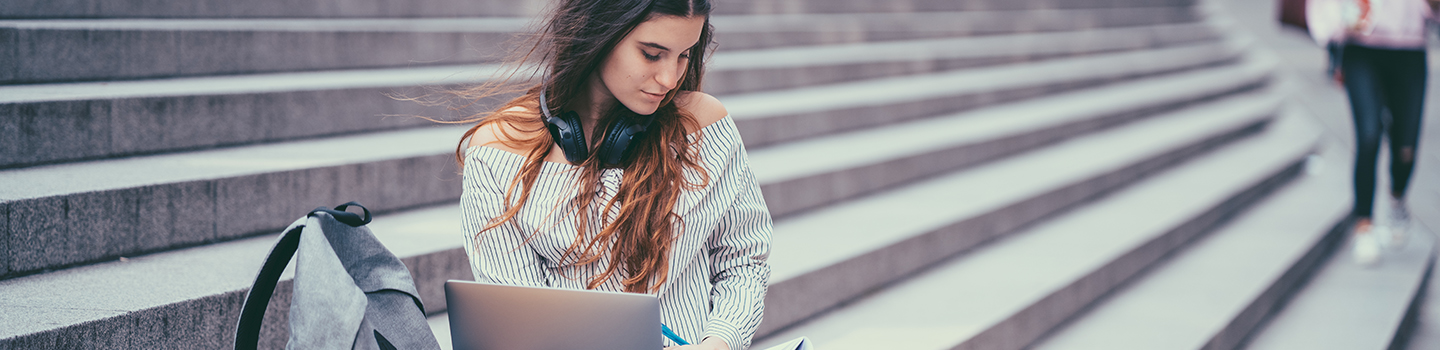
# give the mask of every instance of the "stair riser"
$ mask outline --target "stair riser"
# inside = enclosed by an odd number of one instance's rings
[[[436,125],[430,121],[409,116],[415,115],[442,118],[454,114],[440,107],[425,107],[413,102],[395,100],[386,96],[406,89],[400,88],[362,88],[356,89],[217,95],[181,96],[0,104],[0,133],[12,136],[0,140],[0,168],[116,157],[298,139],[311,137]]]
[[[744,136],[745,146],[752,148],[783,142],[871,127],[887,125],[1013,101],[1080,89],[1118,81],[1221,65],[1234,61],[1225,60],[1200,66],[1183,67],[1149,72],[1136,72],[1124,75],[1053,83],[1039,86],[973,92],[963,94],[899,102],[876,106],[830,109],[821,111],[770,116],[762,118],[742,118],[736,120],[737,127]]]
[[[993,211],[964,219],[949,225],[800,276],[771,284],[766,298],[766,317],[756,334],[758,339],[901,279],[934,264],[986,242],[1120,188],[1141,178],[1201,154],[1205,151],[1262,130],[1269,119],[1263,119],[1210,137],[1198,143],[1172,150],[1160,155],[1090,179],[1067,185]]]
[[[513,36],[509,32],[337,32],[269,31],[259,28],[253,31],[189,31],[93,29],[83,30],[2,28],[0,32],[0,46],[18,48],[7,54],[12,68],[0,73],[0,84],[111,80],[296,71],[493,62],[504,58],[505,53],[495,50]]]
[[[9,246],[5,269],[11,276],[147,253],[173,249],[271,232],[280,229],[275,225],[291,221],[295,213],[335,203],[359,201],[376,213],[452,201],[459,197],[459,178],[453,156],[446,154],[428,156],[169,184],[15,201],[0,204],[9,216],[11,225],[5,236]]]
[[[538,0],[492,1],[434,0],[395,1],[391,0],[338,0],[316,1],[272,0],[239,3],[220,0],[207,0],[181,3],[139,0],[117,1],[87,0],[15,0],[0,4],[0,18],[355,18],[378,17],[461,17],[528,16],[539,14],[548,1]],[[1089,0],[1085,1],[1039,0],[936,1],[930,0],[886,1],[831,1],[815,0],[793,1],[741,0],[713,0],[715,14],[835,13],[956,11],[1117,7],[1126,6],[1190,6],[1193,0]]]
[[[1042,337],[1047,333],[1127,281],[1139,275],[1169,254],[1208,233],[1248,207],[1287,183],[1297,175],[1304,164],[1298,159],[1292,163],[1218,205],[1110,262],[1106,265],[1040,300],[954,348],[959,349],[1022,349]]]
[[[762,185],[767,205],[773,216],[780,217],[939,174],[958,170],[1056,143],[1067,139],[1198,103],[1253,90],[1263,85],[1263,81],[1231,89],[1145,107],[1121,113],[1110,114],[1027,132],[1022,134],[913,155],[846,170]]]
[[[49,331],[0,340],[0,349],[232,349],[240,308],[244,300],[244,293],[229,293],[222,295],[212,296],[89,322]],[[268,337],[279,331],[285,331],[288,338],[288,318],[282,308],[288,306],[290,295],[290,281],[284,281],[277,288],[267,313],[262,335],[261,349],[284,349],[285,340],[273,341]]]

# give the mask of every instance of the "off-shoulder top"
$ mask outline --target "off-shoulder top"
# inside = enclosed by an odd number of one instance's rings
[[[770,270],[767,261],[773,223],[748,162],[747,155],[733,119],[728,116],[690,135],[692,142],[699,133],[698,159],[711,178],[708,185],[698,190],[682,191],[674,210],[684,221],[677,228],[678,235],[670,253],[668,278],[656,293],[660,302],[661,320],[683,338],[696,343],[707,337],[719,337],[735,350],[747,348],[761,319]],[[476,236],[492,219],[502,214],[505,191],[527,158],[521,155],[490,147],[472,145],[464,153],[462,209],[462,236],[476,281],[516,285],[584,289],[589,278],[603,271],[608,259],[588,267],[562,266],[559,261],[578,233],[574,216],[566,202],[575,196],[578,167],[563,163],[545,162],[528,200],[512,221]],[[604,169],[597,199],[602,205],[614,196],[624,175],[623,169]],[[619,273],[599,286],[597,290],[623,291]],[[687,168],[685,175],[691,182],[698,182],[699,176]],[[596,218],[586,232],[597,232],[600,224]],[[665,338],[666,346],[677,345]]]

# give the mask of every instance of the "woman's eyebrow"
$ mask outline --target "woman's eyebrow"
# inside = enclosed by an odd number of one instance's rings
[[[664,46],[655,43],[647,42],[640,42],[641,45],[667,51],[670,51],[670,49]]]

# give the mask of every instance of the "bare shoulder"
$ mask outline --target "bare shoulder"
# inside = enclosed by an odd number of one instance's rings
[[[534,131],[527,131],[505,122],[496,122],[483,125],[470,137],[467,147],[472,147],[483,146],[495,148],[509,152],[519,154],[525,154],[526,152],[512,147],[509,142],[530,137]],[[533,114],[534,112],[522,107],[516,106],[496,113],[512,113]]]
[[[728,115],[728,112],[720,101],[714,97],[706,93],[697,91],[685,91],[679,93],[676,97],[676,102],[678,107],[688,112],[696,119],[698,128],[702,129],[722,119]],[[687,130],[692,133],[698,130]]]

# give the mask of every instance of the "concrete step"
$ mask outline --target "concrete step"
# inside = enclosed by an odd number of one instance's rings
[[[416,115],[450,118],[455,112],[387,98],[385,94],[423,94],[420,85],[476,84],[497,73],[497,66],[479,65],[267,74],[114,82],[0,86],[0,129],[16,137],[0,140],[0,168],[283,140],[430,125],[431,121],[403,116]],[[1069,33],[1031,34],[867,44],[723,52],[716,54],[707,74],[707,91],[716,94],[749,92],[757,89],[796,88],[806,85],[952,69],[979,64],[1057,56],[1193,42],[1214,36],[1202,23]],[[1036,44],[1039,49],[1019,47],[1013,43]],[[894,52],[930,53],[898,55]]]
[[[1263,128],[1275,108],[1273,97],[1263,94],[1192,107],[1066,141],[1041,149],[804,213],[776,224],[771,257],[772,275],[765,320],[758,333],[761,337],[826,311],[967,249],[1140,179],[1156,171]]]
[[[1120,184],[1092,193],[1060,195],[1078,199],[1061,204],[1032,199],[1008,206],[1016,212],[1049,210],[1045,214],[1011,213],[984,223],[950,225],[948,237],[906,237],[912,247],[904,253],[897,249],[890,259],[913,255],[921,246],[948,245],[947,249],[930,254],[934,261],[904,270],[887,271],[865,266],[866,274],[883,275],[894,283],[871,283],[862,292],[846,296],[854,299],[769,335],[755,343],[762,347],[804,334],[826,349],[904,348],[909,349],[1019,349],[1146,266],[1292,177],[1317,137],[1315,133],[1282,119],[1258,136],[1228,144],[1204,146],[1217,149],[1189,160],[1171,159],[1163,162],[1176,165],[1169,170],[1151,169],[1154,175],[1116,179]],[[1034,158],[1028,166],[992,179],[990,185],[968,180],[969,191],[943,191],[903,207],[864,216],[895,218],[875,225],[893,226],[910,221],[908,212],[960,206],[986,206],[1003,192],[1049,192],[1052,184],[1020,186],[1034,178],[1069,178],[1093,176],[1092,164],[1185,145],[1218,128],[1184,124],[1251,121],[1242,115],[1203,109],[1167,118],[1157,118],[1014,159]],[[805,255],[853,254],[831,242],[818,247],[810,237],[806,254],[781,249],[781,243],[803,237],[784,235],[777,229],[773,260],[777,277],[790,275],[803,260],[829,260]],[[822,280],[811,280],[810,293],[792,293],[796,299],[767,299],[767,307],[830,293]],[[864,241],[896,242],[900,237],[875,237]],[[850,244],[850,235],[823,241]],[[1089,202],[1060,214],[1063,207]],[[771,294],[785,290],[781,285],[772,285]],[[767,308],[767,324],[774,318]]]
[[[393,67],[491,62],[503,59],[506,53],[497,50],[527,23],[527,18],[444,18],[440,19],[214,19],[175,20],[136,19],[76,20],[0,20],[0,45],[18,49],[5,51],[0,61],[8,63],[0,74],[0,84],[114,80],[294,71]]]
[[[201,0],[178,3],[158,2],[114,2],[94,0],[12,0],[0,4],[0,18],[272,18],[431,17],[536,16],[548,2],[539,0],[478,1],[448,0],[397,1],[389,0],[256,0],[241,4],[220,0]],[[712,2],[715,14],[759,14],[815,12],[819,13],[906,12],[1120,7],[1125,6],[1193,6],[1193,0],[1029,0],[945,1],[923,0],[890,1],[760,0],[716,0]]]
[[[451,119],[454,112],[390,98],[386,94],[422,94],[421,86],[455,86],[480,83],[496,72],[497,66],[479,65],[370,70],[288,73],[133,81],[0,86],[0,131],[10,136],[0,140],[0,168],[179,151],[435,125],[414,115]]]
[[[1267,95],[1239,97],[1195,107],[1056,145],[1051,148],[783,220],[777,223],[772,262],[775,271],[766,322],[772,330],[777,319],[798,319],[816,305],[796,301],[815,297],[850,299],[835,293],[855,293],[878,286],[876,278],[935,255],[932,248],[915,250],[916,238],[971,244],[984,240],[990,227],[1004,232],[1120,186],[1168,164],[1259,129],[1274,104]],[[228,344],[241,299],[274,235],[265,235],[0,281],[0,306],[7,314],[24,315],[0,321],[0,341],[15,347],[130,347],[223,347]],[[411,267],[430,312],[444,310],[441,283],[446,279],[468,279],[470,274],[457,238],[458,210],[452,203],[381,216],[370,227]],[[284,221],[309,207],[271,216],[230,210],[241,206],[218,206],[207,216]],[[913,224],[893,230],[873,229],[877,223],[854,214],[858,211],[917,218]],[[284,329],[284,306],[273,304],[268,330]],[[957,195],[974,199],[959,205],[932,205],[941,197]],[[286,335],[276,330],[265,335],[266,345],[279,347]],[[874,259],[906,255],[896,263],[875,263]],[[814,235],[855,236],[846,240],[821,240]],[[352,145],[327,145],[363,152],[363,141]],[[1079,157],[1095,160],[1084,164],[1060,161]],[[816,250],[815,242],[846,245]],[[287,286],[282,284],[276,300],[284,300]],[[124,334],[128,337],[96,337],[92,334]],[[941,237],[964,231],[966,237]],[[856,282],[872,284],[857,289]],[[934,249],[953,249],[953,244]]]
[[[1344,237],[1344,223],[1350,208],[1346,186],[1348,175],[1332,160],[1324,171],[1312,172],[1210,234],[1149,269],[1143,276],[1116,290],[1033,348],[1042,349],[1233,349],[1294,290],[1300,288],[1314,269],[1324,264],[1326,255]],[[1337,317],[1353,317],[1335,313],[1340,305],[1326,305],[1328,312]],[[1325,152],[1323,158],[1330,159],[1339,152]],[[1308,332],[1326,332],[1311,327]]]
[[[456,200],[459,196],[459,178],[452,152],[465,126],[412,129],[392,132],[152,156],[35,167],[0,171],[0,211],[8,216],[4,230],[5,261],[0,266],[0,276],[30,273],[73,265],[262,234],[282,228],[287,218],[315,207],[357,200],[379,213]]]
[[[1151,117],[1158,113],[1250,91],[1266,82],[1269,76],[1269,65],[1258,61],[1245,64],[1220,67],[1143,79],[932,117],[891,126],[872,128],[774,145],[750,152],[751,161],[772,215],[779,217],[897,185],[1016,154],[1134,120]]]
[[[895,123],[951,112],[1093,86],[1104,83],[1224,64],[1239,59],[1238,44],[1216,43],[1201,43],[1159,49],[1088,55],[1078,57],[949,71],[915,76],[894,77],[807,87],[803,89],[759,92],[725,96],[721,98],[737,121],[747,146],[753,147],[844,131]]]
[[[1273,349],[1402,349],[1406,344],[1421,302],[1434,302],[1423,297],[1429,288],[1435,288],[1430,278],[1436,255],[1434,230],[1417,222],[1409,233],[1407,243],[1384,252],[1382,264],[1367,268],[1353,263],[1347,236],[1336,239],[1340,246],[1308,283],[1261,328],[1257,329],[1245,348],[1258,350]],[[1425,348],[1410,343],[1411,350]],[[1333,171],[1342,172],[1337,165]]]
[[[315,70],[325,70],[493,62],[505,58],[504,43],[522,31],[531,18],[517,17],[489,18],[359,19],[176,19],[0,20],[0,46],[19,48],[1,53],[0,84],[111,80]],[[1059,31],[1197,21],[1186,7],[1133,8],[991,12],[955,12],[882,14],[762,15],[715,16],[716,40],[721,51],[783,46],[814,45],[1036,31]]]
[[[131,258],[14,279],[0,281],[0,326],[0,349],[229,349],[233,344],[235,327],[244,297],[278,235],[268,235]],[[443,282],[450,279],[473,279],[465,254],[459,243],[459,208],[452,203],[377,217],[369,227],[384,244],[407,265],[428,312],[444,311]],[[283,349],[288,335],[288,310],[292,271],[287,271],[277,286],[262,328],[260,349]],[[297,219],[309,209],[291,212]]]
[[[888,76],[918,74],[990,65],[1120,51],[1154,48],[1216,40],[1219,35],[1206,23],[1187,23],[1064,32],[1028,33],[933,39],[905,40],[832,45],[789,47],[720,52],[708,65],[704,82],[704,91],[718,95],[878,78]]]
[[[0,203],[11,218],[9,257],[0,270],[0,276],[22,274],[129,255],[172,249],[268,232],[289,213],[327,203],[358,200],[381,212],[453,200],[458,197],[450,152],[465,126],[415,129],[313,140],[25,168],[0,171],[0,181],[17,185],[0,190]],[[1006,109],[948,117],[934,126],[986,129],[959,139],[929,132],[934,143],[892,142],[896,139],[920,140],[904,136],[913,126],[849,135],[837,139],[777,148],[774,158],[757,151],[757,162],[771,161],[780,171],[757,170],[766,192],[804,195],[783,199],[771,193],[777,216],[1042,145],[1071,133],[1092,130],[1159,110],[1244,89],[1264,82],[1265,66],[1247,65],[1181,75]],[[831,157],[810,157],[804,153],[852,142],[879,142],[893,145],[863,151],[866,157],[852,157],[840,152]],[[1009,113],[1035,113],[1036,119],[1007,121]],[[787,164],[787,156],[812,159],[804,165]],[[747,109],[745,103],[726,101],[732,112]],[[216,216],[225,210],[237,210],[244,215]],[[942,162],[925,162],[926,157],[942,157]]]

